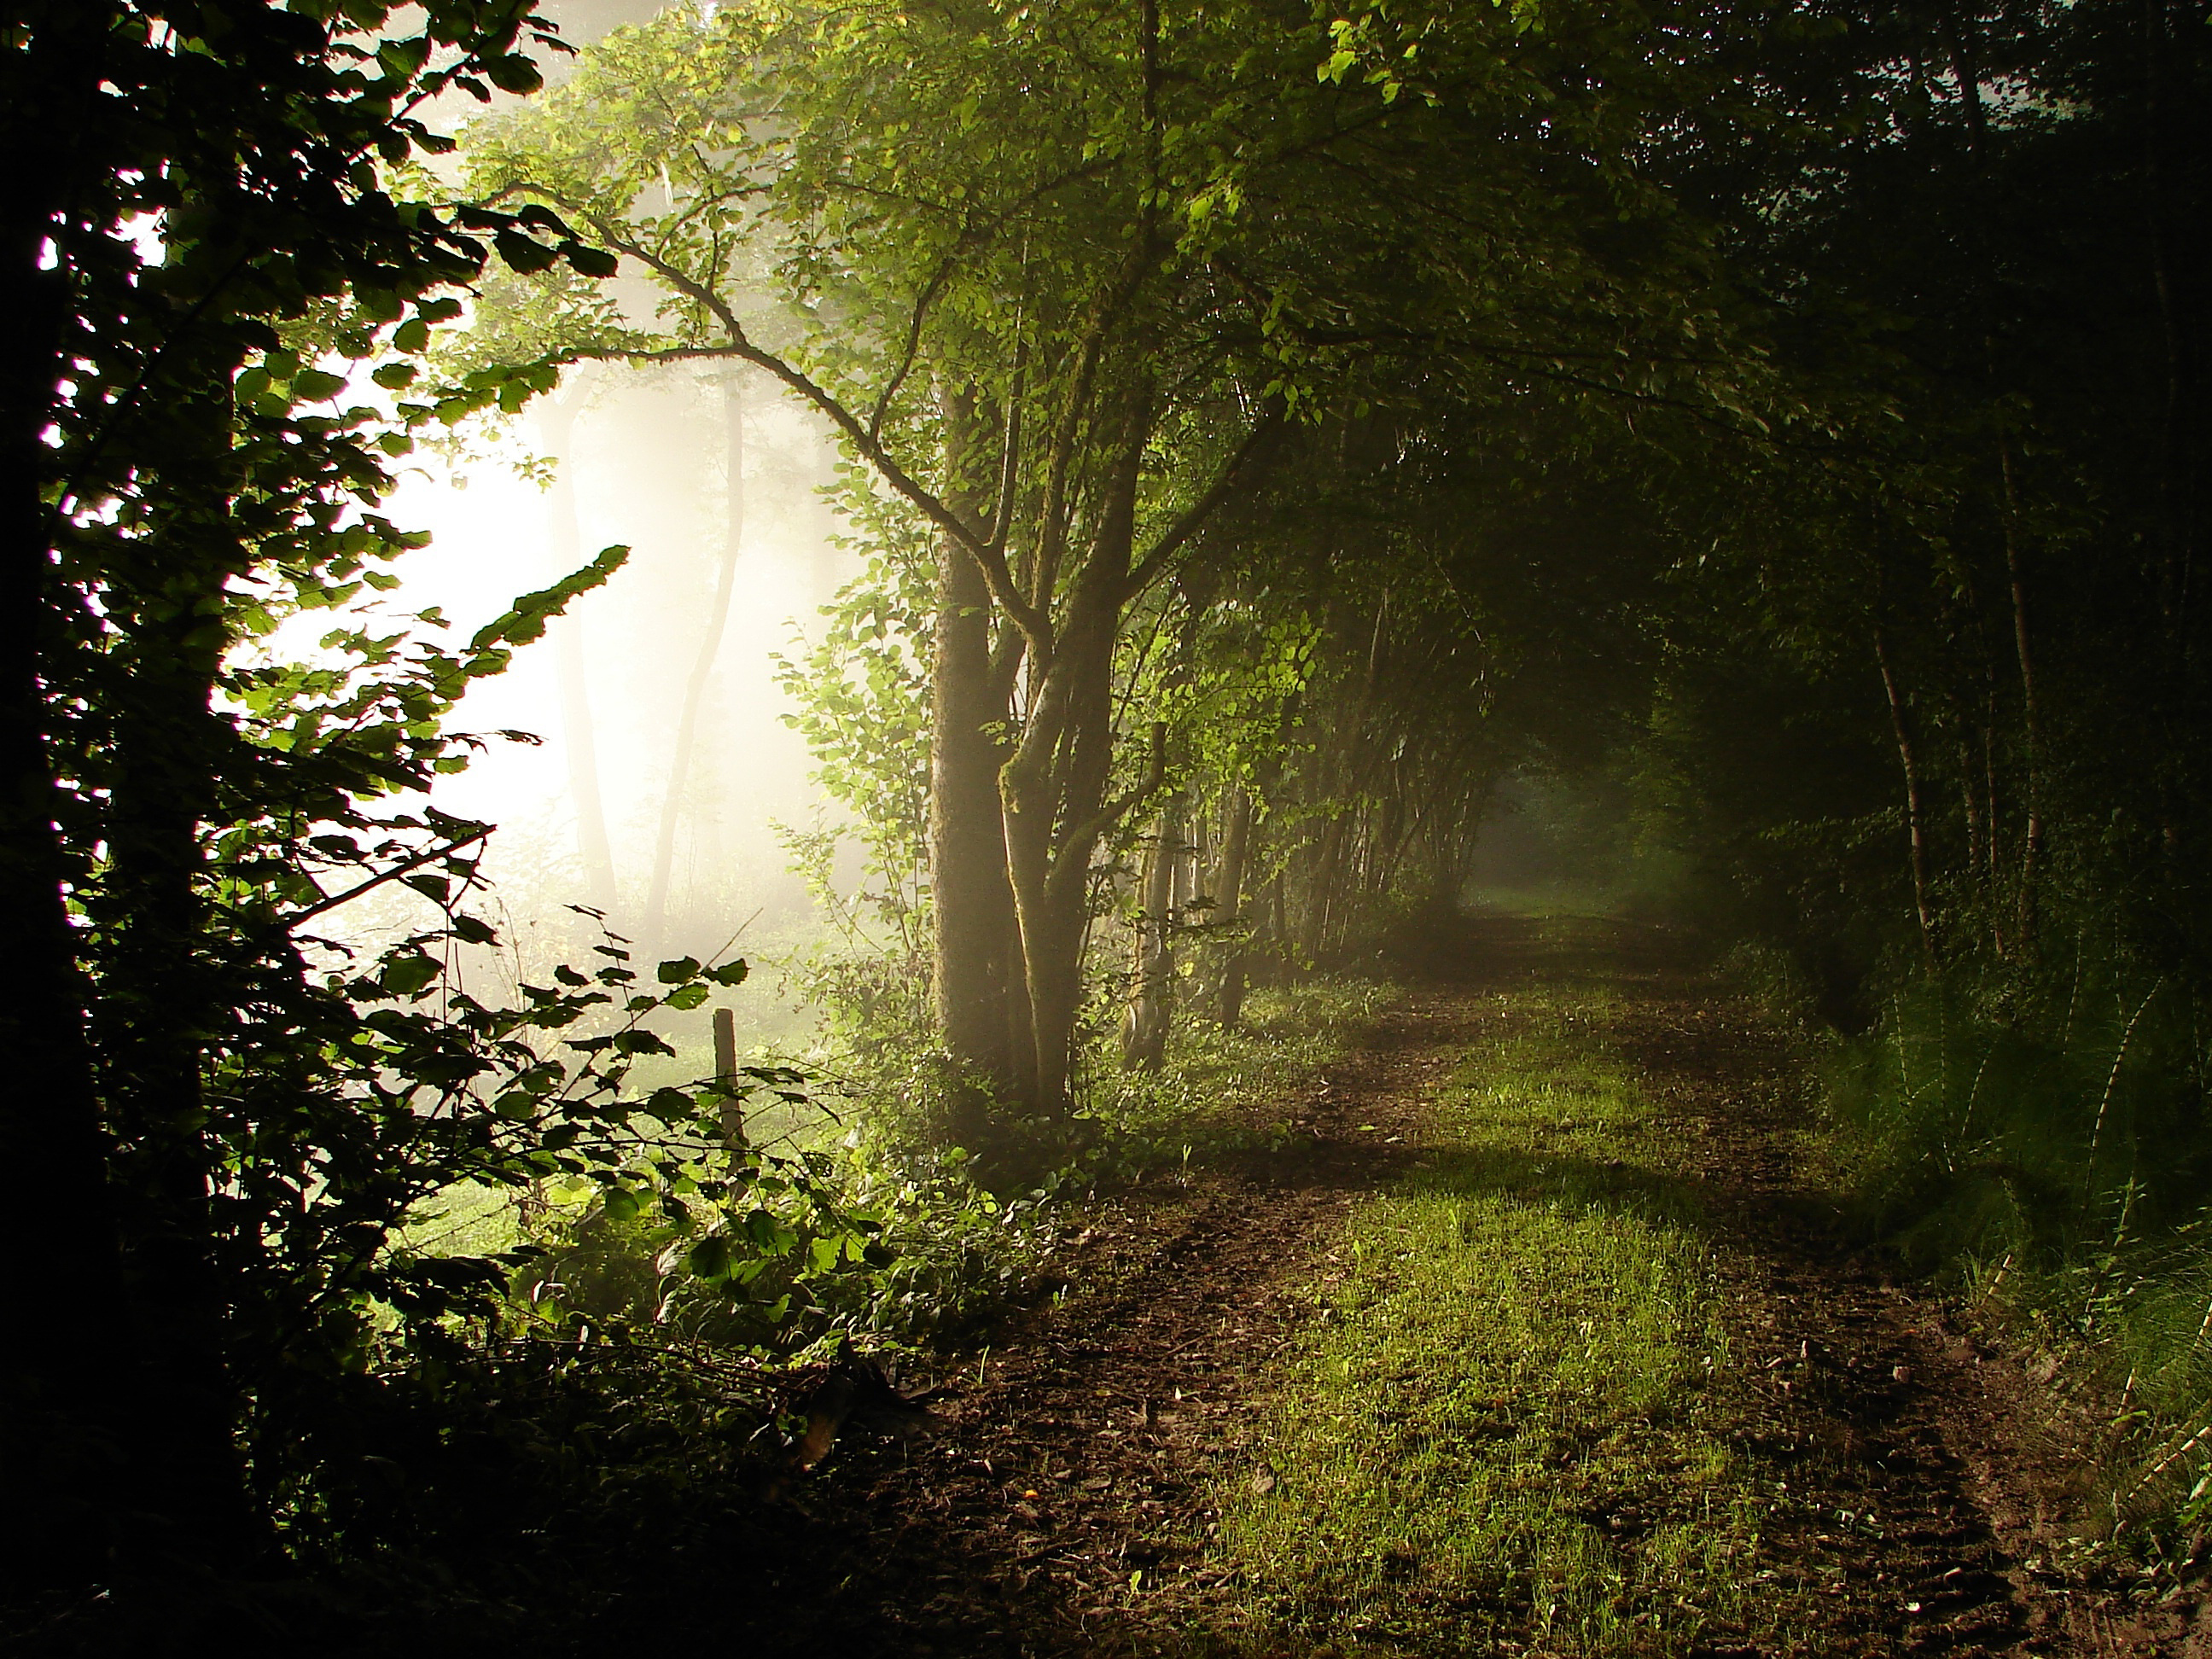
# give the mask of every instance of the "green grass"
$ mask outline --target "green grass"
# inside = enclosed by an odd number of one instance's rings
[[[1205,1149],[1235,1146],[1288,1133],[1283,1097],[1324,1068],[1354,1051],[1378,1014],[1401,994],[1391,984],[1352,978],[1321,977],[1255,991],[1248,1000],[1240,1027],[1231,1031],[1205,1018],[1182,1018],[1170,1034],[1166,1065],[1157,1073],[1129,1073],[1100,1064],[1086,1109],[1106,1125],[1109,1134],[1141,1148],[1188,1144]]]
[[[1761,1498],[1705,1388],[1729,1356],[1707,1256],[1666,1169],[1666,1140],[1650,1102],[1588,1033],[1598,995],[1553,990],[1515,999],[1522,1032],[1462,1060],[1439,1111],[1432,1171],[1360,1206],[1310,1291],[1317,1316],[1275,1376],[1256,1464],[1223,1484],[1218,1553],[1242,1584],[1242,1628],[1230,1645],[1253,1651],[1447,1652],[1516,1650],[1578,1655],[1685,1652],[1702,1636],[1749,1626]]]
[[[520,1223],[514,1189],[463,1182],[447,1188],[416,1206],[392,1238],[403,1249],[435,1255],[489,1255],[512,1249],[522,1240]]]

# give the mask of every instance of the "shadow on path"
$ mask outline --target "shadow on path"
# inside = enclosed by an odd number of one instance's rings
[[[580,1651],[649,1627],[655,1644],[712,1641],[758,1652],[991,1656],[1182,1651],[1231,1599],[1206,1553],[1214,1485],[1241,1469],[1254,1382],[1292,1340],[1307,1308],[1292,1292],[1358,1199],[1424,1174],[1498,1191],[1630,1207],[1698,1229],[1713,1248],[1739,1360],[1723,1388],[1738,1451],[1790,1493],[1765,1528],[1785,1641],[1707,1652],[1845,1656],[2072,1651],[2042,1589],[1994,1528],[1986,1504],[2026,1501],[2002,1476],[2002,1423],[1974,1410],[1940,1312],[1852,1255],[1834,1206],[1798,1185],[1790,1152],[1809,1097],[1784,1038],[1702,975],[1675,938],[1626,923],[1486,917],[1393,940],[1389,955],[1416,981],[1359,1052],[1287,1101],[1290,1136],[1277,1149],[1152,1178],[1104,1206],[1060,1265],[1072,1291],[1007,1323],[989,1348],[908,1382],[944,1388],[945,1431],[918,1444],[845,1446],[798,1509],[735,1510],[725,1532],[696,1540],[657,1589],[581,1636]],[[1604,993],[1589,1037],[1639,1079],[1668,1130],[1667,1168],[1422,1143],[1432,1103],[1468,1046],[1512,1036],[1516,988]]]

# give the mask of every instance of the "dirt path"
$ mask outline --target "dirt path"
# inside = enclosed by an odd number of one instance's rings
[[[2064,1514],[2050,1504],[2057,1476],[2030,1439],[2045,1414],[2033,1369],[1975,1342],[1936,1302],[1906,1292],[1844,1250],[1832,1211],[1799,1186],[1791,1150],[1807,1089],[1779,1038],[1632,935],[1614,930],[1571,950],[1501,923],[1470,940],[1453,979],[1413,992],[1382,1018],[1370,1043],[1289,1103],[1293,1129],[1279,1151],[1151,1180],[1095,1215],[1061,1265],[1076,1293],[1034,1310],[947,1375],[907,1381],[943,1387],[944,1432],[918,1445],[848,1445],[769,1547],[767,1598],[732,1607],[723,1638],[748,1633],[763,1651],[1032,1656],[1243,1650],[1209,1636],[1235,1622],[1239,1589],[1209,1545],[1221,1481],[1248,1466],[1258,1383],[1314,1308],[1297,1292],[1355,1204],[1419,1170],[1435,1153],[1431,1105],[1460,1056],[1511,1027],[1514,985],[1574,980],[1608,988],[1607,1024],[1589,1034],[1638,1067],[1670,1132],[1671,1179],[1698,1193],[1733,1335],[1734,1373],[1717,1385],[1736,1450],[1785,1497],[1765,1520],[1757,1572],[1771,1618],[1733,1644],[1724,1632],[1698,1650],[1712,1656],[2183,1652],[2194,1608],[2183,1601],[2133,1611],[2116,1588],[2062,1581],[2043,1562]]]

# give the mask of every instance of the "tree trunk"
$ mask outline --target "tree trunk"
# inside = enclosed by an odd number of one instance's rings
[[[657,962],[663,950],[675,842],[696,738],[698,720],[725,633],[742,550],[744,509],[744,410],[740,372],[732,367],[719,378],[726,439],[726,493],[722,544],[705,629],[684,689],[659,822],[641,934],[647,963]]]
[[[1036,1104],[1048,1115],[1065,1109],[1071,1073],[1073,1034],[1080,1004],[1082,945],[1086,927],[1090,860],[1105,827],[1101,817],[1111,756],[1111,665],[1119,604],[1108,611],[1092,601],[1077,625],[1066,629],[1044,695],[1066,709],[1059,765],[1030,771],[1011,763],[1001,776],[1008,866],[1016,902],[1023,965],[1032,1017]]]
[[[2144,7],[2143,150],[2145,240],[2160,325],[2163,388],[2155,518],[2160,612],[2167,647],[2167,673],[2185,696],[2189,662],[2199,468],[2192,432],[2198,308],[2189,306],[2186,264],[2177,273],[2175,253],[2189,246],[2187,205],[2177,211],[2174,173],[2187,177],[2189,167],[2172,168],[2166,164],[2168,70],[2179,68],[2174,78],[2186,84],[2192,64],[2174,63],[2181,45],[2168,17],[2166,0],[2147,0]],[[2201,21],[2192,18],[2185,34],[2201,34]]]
[[[119,1193],[124,1276],[136,1386],[155,1399],[131,1448],[162,1528],[149,1540],[155,1555],[241,1566],[270,1542],[250,1505],[236,1431],[243,1399],[226,1356],[232,1290],[222,1261],[214,1188],[220,1161],[204,1086],[205,1047],[224,1026],[230,1002],[222,959],[214,954],[201,831],[216,810],[216,779],[237,735],[211,708],[224,632],[219,624],[227,585],[247,563],[237,540],[229,399],[200,389],[227,385],[237,362],[186,349],[172,354],[177,381],[151,385],[149,402],[199,442],[138,480],[149,528],[144,538],[122,544],[101,592],[113,671],[107,698],[112,733],[102,833],[106,868],[83,900],[96,973],[92,1026]]]
[[[613,911],[618,895],[601,793],[581,621],[572,606],[550,623],[569,793],[577,817],[578,843],[591,905],[604,913]],[[548,498],[548,526],[555,576],[566,575],[583,563],[580,516],[576,502],[574,430],[586,393],[581,378],[589,369],[579,368],[577,383],[539,404],[539,431],[557,464]]]
[[[1169,1030],[1176,963],[1170,937],[1176,876],[1184,854],[1181,797],[1173,797],[1163,810],[1145,868],[1142,905],[1128,1016],[1124,1028],[1123,1063],[1127,1070],[1157,1071],[1163,1063]]]
[[[58,349],[70,298],[64,270],[41,269],[41,249],[71,185],[72,139],[100,78],[100,42],[112,7],[63,5],[27,33],[15,88],[24,101],[0,112],[15,161],[0,180],[0,1051],[7,1055],[9,1086],[0,1091],[0,1131],[15,1168],[30,1172],[0,1207],[0,1258],[9,1262],[12,1339],[0,1364],[0,1454],[17,1523],[8,1528],[10,1570],[26,1589],[73,1588],[112,1576],[107,1513],[137,1505],[119,1493],[142,1474],[121,1452],[129,1424],[146,1409],[124,1378],[119,1255],[84,1012],[88,990],[63,892],[75,871],[64,850],[40,660],[41,634],[61,635],[44,492],[53,454],[42,441],[64,368]]]
[[[2022,797],[2026,818],[2020,867],[2015,927],[2016,941],[2021,955],[2032,958],[2036,945],[2038,887],[2044,836],[2041,806],[2040,712],[2032,655],[2027,599],[2018,532],[2018,501],[2009,445],[2000,449],[2004,498],[2003,540],[2011,601],[2014,641],[2023,700],[2024,771]]]
[[[1336,896],[1340,883],[1340,871],[1352,809],[1348,804],[1340,803],[1339,809],[1327,820],[1312,871],[1301,949],[1309,963],[1316,962],[1325,954],[1332,941],[1332,914],[1337,909]]]
[[[131,701],[115,720],[116,748],[123,758],[106,819],[110,864],[100,897],[102,965],[95,1029],[130,1206],[125,1213],[124,1272],[131,1309],[133,1348],[149,1384],[159,1378],[158,1435],[137,1452],[149,1456],[156,1510],[175,1530],[155,1548],[184,1558],[246,1559],[253,1533],[234,1433],[239,1400],[226,1360],[227,1294],[213,1249],[216,1228],[211,1206],[215,1153],[206,1137],[201,1036],[221,1023],[208,981],[199,826],[212,806],[211,748],[228,734],[210,731],[214,653],[185,635],[209,633],[195,607],[179,606],[184,627],[142,629],[134,642]]]
[[[1251,798],[1243,789],[1231,787],[1224,810],[1224,838],[1214,918],[1223,929],[1224,942],[1216,1010],[1220,1024],[1232,1030],[1239,1024],[1247,978],[1242,908],[1252,815]]]
[[[1002,681],[993,673],[990,599],[984,574],[974,558],[946,533],[936,541],[937,586],[932,667],[932,781],[928,830],[934,924],[932,995],[941,1037],[962,1079],[948,1105],[946,1132],[954,1143],[975,1149],[998,1134],[997,1106],[1032,1103],[1037,1087],[999,786],[1010,711]],[[982,496],[975,484],[976,415],[972,396],[942,392],[950,472],[963,487],[954,498],[956,509],[974,522]]]
[[[1962,816],[1966,838],[1964,864],[1970,881],[1976,879],[1982,863],[1983,817],[1980,800],[1976,789],[1976,777],[1971,744],[1962,726],[1955,745],[1960,772]]]
[[[1133,397],[1090,548],[1073,580],[1054,657],[1042,679],[1019,747],[1000,776],[1007,854],[1032,1016],[1038,1107],[1048,1115],[1065,1110],[1081,991],[1082,950],[1088,917],[1091,859],[1100,839],[1122,811],[1106,804],[1113,757],[1113,658],[1130,579],[1137,485],[1149,423],[1145,398]],[[1156,726],[1153,774],[1159,770],[1164,735]]]

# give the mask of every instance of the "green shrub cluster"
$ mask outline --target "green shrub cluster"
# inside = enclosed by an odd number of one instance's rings
[[[2200,1522],[2212,1508],[2212,1214],[2203,1198],[2212,1166],[2212,1124],[2205,1112],[2208,1009],[2191,986],[2083,943],[2038,974],[1983,986],[1925,978],[1893,995],[1874,1032],[1836,1047],[1828,1063],[1828,1095],[1865,1224],[1917,1268],[1949,1274],[2004,1317],[2046,1340],[2112,1405],[2110,1455],[2096,1494],[2115,1529],[2141,1527],[2152,1540]]]

